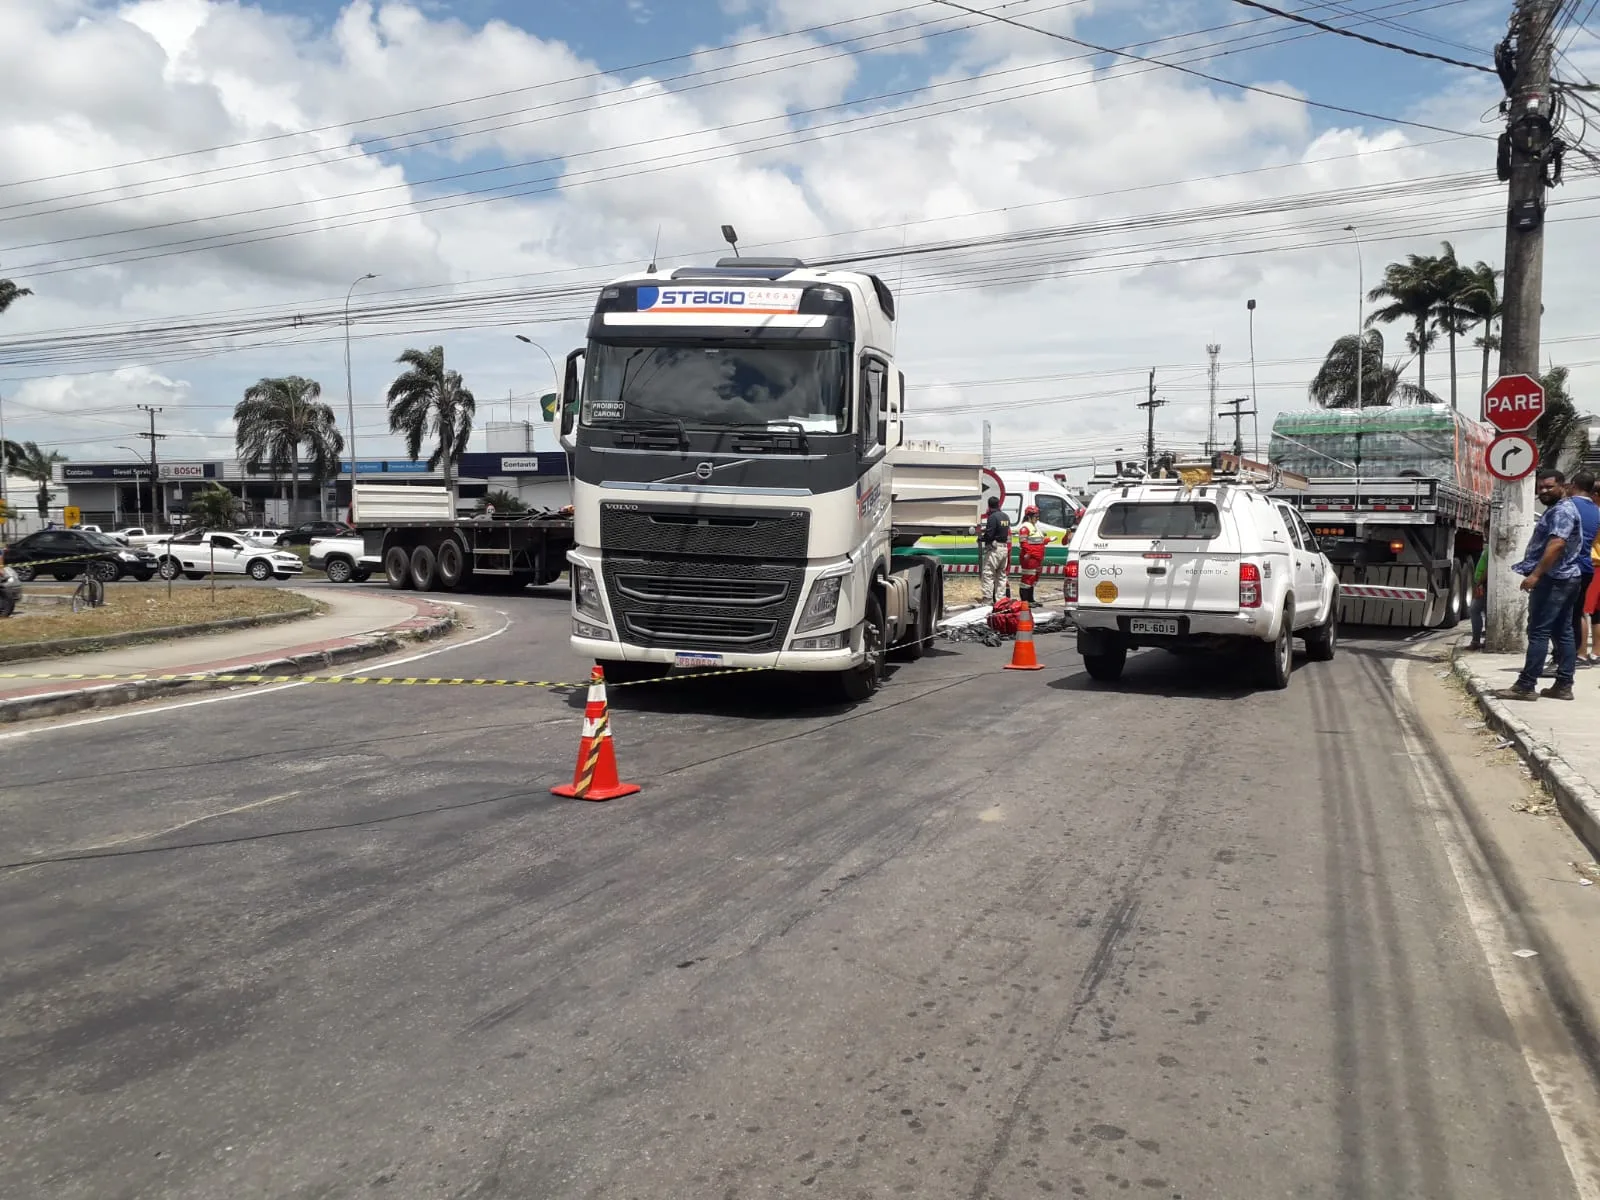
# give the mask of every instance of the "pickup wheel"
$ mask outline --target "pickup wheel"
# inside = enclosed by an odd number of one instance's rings
[[[247,565],[247,573],[254,581],[263,582],[273,577],[273,567],[267,559],[254,559]]]
[[[437,557],[434,550],[426,544],[419,544],[412,551],[410,557],[410,574],[413,587],[420,591],[427,591],[434,587],[437,577]]]
[[[335,583],[349,583],[355,574],[353,565],[349,560],[342,557],[334,557],[326,560],[324,566],[324,573],[329,581]]]
[[[396,590],[404,590],[411,587],[410,572],[410,552],[405,546],[395,545],[388,548],[384,556],[384,566],[387,584],[390,588]]]
[[[1256,658],[1255,666],[1261,686],[1273,690],[1281,690],[1288,687],[1292,671],[1292,621],[1293,603],[1291,598],[1280,619],[1280,631],[1276,639],[1269,643],[1260,643],[1253,647]]]
[[[174,558],[169,556],[161,559],[158,568],[159,575],[164,579],[169,581],[174,580],[183,572],[180,563]]]
[[[1308,660],[1320,662],[1329,661],[1334,658],[1337,644],[1339,596],[1335,591],[1330,604],[1328,614],[1324,622],[1308,630],[1304,638]]]
[[[859,703],[869,699],[878,689],[882,681],[885,655],[886,623],[881,599],[875,594],[867,597],[863,630],[864,660],[860,666],[840,673],[836,676],[837,688],[846,702]]]
[[[1083,655],[1084,666],[1091,678],[1099,682],[1117,682],[1123,674],[1127,656],[1127,648],[1123,646],[1111,651]]]

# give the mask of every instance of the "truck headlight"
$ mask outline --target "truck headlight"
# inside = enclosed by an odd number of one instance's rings
[[[601,622],[607,620],[598,582],[594,573],[589,567],[579,564],[573,564],[571,569],[573,598],[576,610]]]
[[[843,574],[816,578],[795,628],[795,633],[802,633],[831,624],[835,619],[844,579]]]

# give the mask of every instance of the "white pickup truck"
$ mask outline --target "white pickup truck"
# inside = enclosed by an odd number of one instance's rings
[[[173,579],[181,574],[190,579],[197,579],[209,574],[245,574],[259,582],[274,578],[284,580],[303,573],[304,565],[298,555],[248,539],[239,533],[197,531],[146,543],[145,548],[156,557],[162,578]]]
[[[1183,472],[1188,478],[1126,480],[1096,494],[1072,539],[1065,568],[1065,600],[1078,632],[1078,648],[1090,677],[1103,682],[1120,678],[1129,649],[1157,647],[1179,652],[1205,650],[1243,653],[1266,688],[1287,687],[1292,667],[1292,638],[1303,638],[1309,660],[1326,661],[1335,655],[1340,587],[1335,570],[1294,508],[1266,493],[1267,474],[1247,470],[1227,473],[1199,467]],[[1289,477],[1273,472],[1271,481],[1283,485]]]
[[[364,582],[374,574],[383,571],[382,557],[367,554],[364,538],[359,535],[314,538],[309,545],[308,566],[324,571],[330,583]]]

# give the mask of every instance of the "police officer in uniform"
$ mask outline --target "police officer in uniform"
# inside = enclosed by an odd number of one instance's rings
[[[1009,594],[1008,579],[1010,555],[1011,528],[1008,517],[1001,509],[1001,498],[997,495],[990,495],[988,502],[988,511],[978,537],[981,559],[981,571],[983,602],[990,604]]]

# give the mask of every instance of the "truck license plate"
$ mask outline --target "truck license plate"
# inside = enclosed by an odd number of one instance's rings
[[[1174,619],[1150,619],[1132,618],[1130,622],[1130,633],[1135,634],[1175,636],[1179,633],[1179,622]]]
[[[724,665],[723,657],[719,654],[713,653],[677,652],[674,660],[675,666],[682,668],[694,668],[717,667]]]

